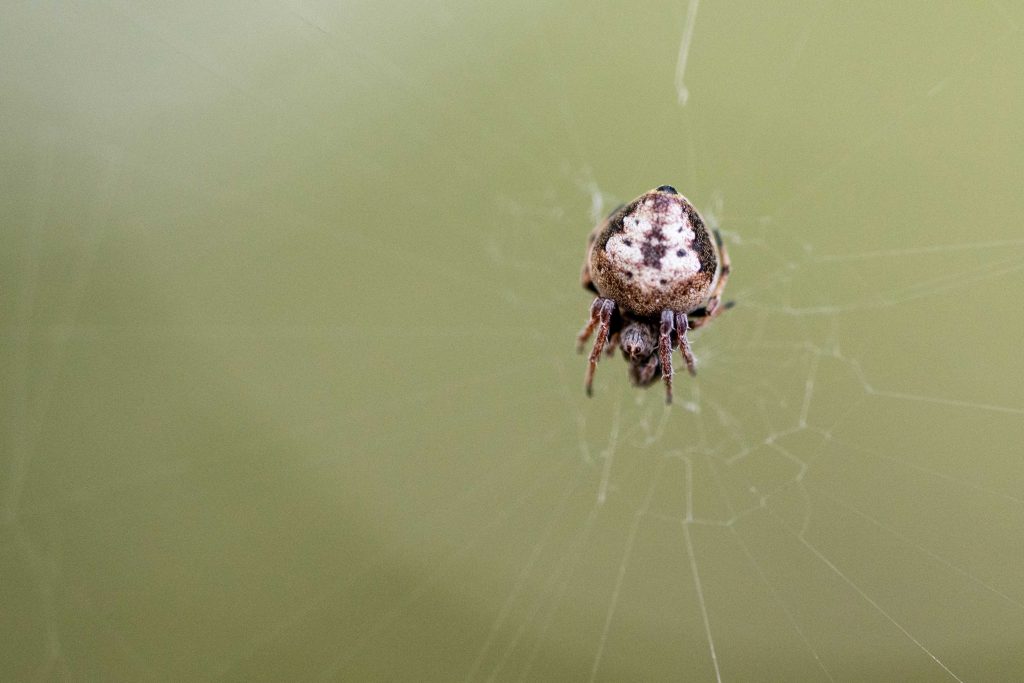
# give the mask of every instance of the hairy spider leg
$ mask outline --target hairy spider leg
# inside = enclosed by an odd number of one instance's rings
[[[611,357],[614,355],[616,349],[619,345],[619,340],[620,334],[617,330],[609,336],[605,351],[606,356]]]
[[[675,312],[675,327],[676,335],[680,351],[686,363],[689,372],[691,376],[696,376],[695,359],[692,353],[687,334],[689,327],[688,318],[685,313]]]
[[[577,352],[582,353],[585,342],[588,340],[599,321],[599,317],[602,299],[601,297],[597,297],[592,303],[590,310],[590,319],[577,336]]]
[[[672,333],[674,325],[674,315],[672,311],[668,310],[663,310],[661,316],[661,320],[659,342],[659,353],[662,371],[662,376],[664,380],[666,389],[666,404],[671,404],[673,396],[672,389],[672,379],[674,371],[673,369],[671,355],[673,347],[672,340]]]
[[[592,383],[597,364],[608,337],[612,315],[615,309],[615,303],[610,299],[598,297],[591,306],[591,319],[580,335],[581,345],[591,333],[595,325],[598,327],[598,333],[592,350],[589,357],[589,361],[585,379],[585,388],[588,396],[592,396]]]
[[[731,263],[720,233],[716,228],[713,232],[717,245],[721,262],[719,278],[706,307],[704,308],[703,315],[691,321],[690,329],[698,329],[726,310],[733,306],[735,302],[729,302],[721,306],[721,296],[731,271]]]

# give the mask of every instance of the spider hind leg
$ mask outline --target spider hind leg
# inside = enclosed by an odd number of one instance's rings
[[[690,321],[690,329],[697,329],[703,326],[722,313],[735,305],[734,301],[727,302],[723,305],[720,300],[731,271],[731,262],[720,232],[716,229],[713,233],[721,261],[718,281],[705,307],[694,312],[694,319]]]

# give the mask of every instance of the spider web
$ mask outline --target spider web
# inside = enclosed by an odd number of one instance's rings
[[[1024,525],[1024,395],[1020,389],[1021,201],[1019,14],[998,1],[945,14],[929,8],[849,8],[811,2],[754,10],[692,0],[624,18],[619,10],[556,5],[509,9],[430,3],[416,8],[273,1],[256,7],[163,9],[119,3],[14,10],[2,36],[5,168],[3,286],[4,450],[3,489],[4,678],[422,680],[1009,680],[1023,673],[1024,585],[1018,569]],[[676,185],[723,234],[734,265],[726,296],[738,305],[692,337],[699,378],[677,377],[675,407],[663,406],[661,388],[634,390],[618,357],[601,360],[593,400],[582,396],[583,359],[570,352],[590,302],[576,280],[588,227],[619,203],[663,182]],[[22,36],[44,35],[62,51],[44,50]]]

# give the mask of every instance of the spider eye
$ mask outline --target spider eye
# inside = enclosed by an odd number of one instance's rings
[[[656,188],[657,191],[672,194],[678,194],[678,192],[673,186],[667,185],[663,185]]]

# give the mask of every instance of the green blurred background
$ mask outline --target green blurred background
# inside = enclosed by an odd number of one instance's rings
[[[1024,678],[1024,400],[1022,355],[1024,118],[1024,12],[1017,3],[674,2],[620,2],[111,2],[8,3],[0,17],[0,397],[0,680],[521,680],[1011,680]],[[727,294],[738,306],[692,339],[701,375],[678,378],[676,406],[664,409],[661,390],[632,389],[621,358],[602,361],[592,400],[581,391],[585,360],[572,351],[591,299],[577,284],[585,237],[596,216],[664,182],[677,186],[724,234],[735,266]]]

